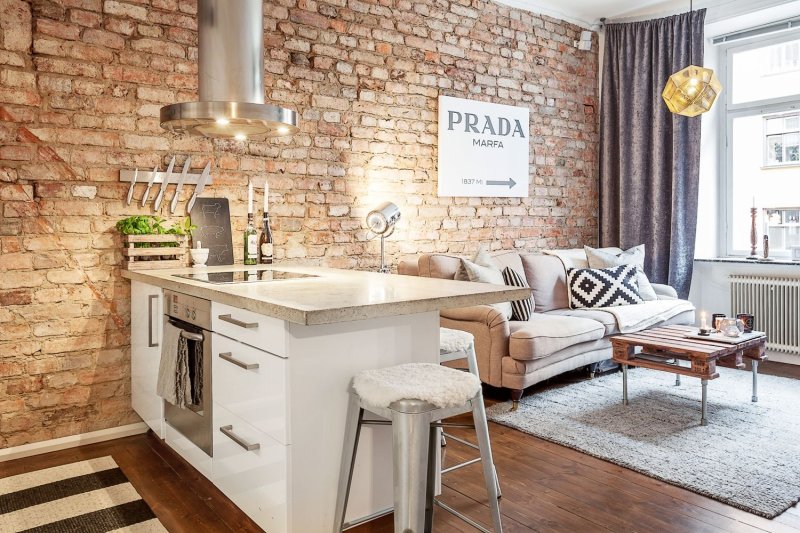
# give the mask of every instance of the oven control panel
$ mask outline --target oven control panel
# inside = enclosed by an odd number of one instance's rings
[[[166,315],[203,328],[210,330],[211,326],[211,301],[200,298],[168,290],[164,290],[165,300],[164,311]]]

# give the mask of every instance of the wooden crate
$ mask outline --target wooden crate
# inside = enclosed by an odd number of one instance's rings
[[[129,270],[144,270],[170,268],[176,268],[184,266],[184,256],[186,252],[185,244],[185,236],[181,235],[125,235],[123,239],[125,246],[123,253],[127,258],[123,266]],[[134,247],[140,243],[149,243],[154,246],[162,243],[178,243],[177,247],[153,246],[145,248]],[[169,256],[169,259],[150,259],[154,256]]]

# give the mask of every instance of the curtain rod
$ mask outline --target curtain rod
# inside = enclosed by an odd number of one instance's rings
[[[778,33],[795,29],[800,29],[800,17],[795,18],[768,24],[745,30],[738,31],[719,36],[712,39],[712,43],[716,45],[733,42],[765,35]]]

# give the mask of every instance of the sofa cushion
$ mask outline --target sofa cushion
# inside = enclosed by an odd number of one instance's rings
[[[419,257],[418,264],[419,276],[444,279],[454,279],[456,271],[461,264],[461,258],[455,255],[443,254],[424,254]]]
[[[638,282],[639,292],[643,300],[648,301],[658,300],[657,295],[644,271],[645,251],[645,245],[642,244],[620,253],[616,253],[584,246],[589,268],[607,268],[622,265],[636,265],[638,268],[637,278]]]
[[[526,321],[530,318],[533,308],[533,301],[531,296],[524,299],[511,302],[512,308],[512,320],[521,321]],[[502,273],[506,285],[520,287],[529,288],[524,276],[511,267],[505,267]]]
[[[533,255],[527,254],[521,256],[523,266],[526,278],[532,290],[536,312],[543,312],[555,309],[568,308],[569,304],[566,281],[566,272],[560,259],[554,256],[544,255]]]
[[[567,347],[586,342],[603,338],[605,327],[597,321],[585,318],[556,316],[534,313],[529,321],[524,322],[514,321],[510,322],[509,354],[512,358],[520,360],[532,360],[546,357]]]
[[[468,276],[468,280],[472,282],[491,283],[501,285],[505,285],[503,274],[497,267],[480,265],[466,259],[462,259],[462,264]],[[512,318],[512,306],[510,302],[499,302],[501,303],[491,304],[504,314],[507,319]]]
[[[544,314],[555,316],[568,316],[594,320],[601,324],[605,329],[604,335],[606,336],[620,333],[615,317],[610,313],[601,309],[572,309],[567,308],[548,311]]]
[[[639,269],[634,265],[622,265],[614,267],[601,269],[568,269],[567,276],[571,308],[591,308],[620,306],[643,303],[638,288],[637,276]]]
[[[474,264],[495,270],[502,271],[502,267],[496,262],[485,248],[484,246],[480,246],[478,250],[470,261]],[[454,277],[455,280],[466,281],[473,281],[469,275],[464,263],[465,259],[462,258],[462,262],[456,270]]]
[[[665,314],[665,307],[670,305],[663,302],[646,302],[634,307],[640,315],[642,323],[650,323],[647,328],[676,324],[690,325],[694,323],[694,310],[689,306],[678,306],[679,303],[689,303],[684,301],[675,302],[674,312],[670,310]],[[603,309],[586,309],[561,309],[548,311],[545,315],[554,316],[564,316],[591,319],[600,323],[605,327],[605,336],[620,334],[619,322],[613,313]],[[647,318],[658,317],[659,314],[665,317],[654,323]],[[633,328],[638,331],[644,328]]]

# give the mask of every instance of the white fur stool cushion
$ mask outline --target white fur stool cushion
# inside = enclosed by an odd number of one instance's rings
[[[480,380],[472,374],[430,363],[408,363],[385,368],[361,371],[353,378],[353,388],[366,404],[378,407],[388,408],[391,403],[405,399],[417,399],[433,404],[440,408],[454,407],[463,405],[477,394],[481,386]]]
[[[472,334],[464,331],[445,328],[440,328],[440,353],[445,354],[459,352],[466,352],[469,348],[474,338]]]

